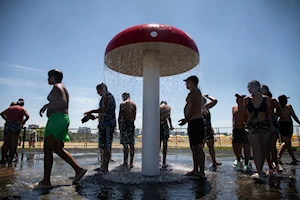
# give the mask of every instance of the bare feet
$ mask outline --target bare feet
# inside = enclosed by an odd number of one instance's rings
[[[34,189],[52,189],[53,187],[50,182],[48,183],[43,182],[45,181],[41,181],[39,182],[34,184]]]
[[[187,176],[192,176],[198,173],[199,172],[197,172],[193,170],[193,171],[188,172],[184,175]]]
[[[87,169],[81,169],[80,171],[76,173],[75,177],[72,183],[73,185],[77,183],[83,176],[87,171]]]

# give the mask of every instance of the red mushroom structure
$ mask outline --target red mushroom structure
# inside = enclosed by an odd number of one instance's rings
[[[105,65],[113,70],[124,74],[143,77],[143,116],[142,139],[142,175],[153,176],[159,175],[159,144],[160,140],[159,91],[159,77],[164,76],[169,76],[185,72],[195,67],[199,62],[199,54],[197,46],[191,37],[183,31],[171,26],[159,24],[144,24],[131,27],[120,32],[111,40],[106,49],[105,54]]]

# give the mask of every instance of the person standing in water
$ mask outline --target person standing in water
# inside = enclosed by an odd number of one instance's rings
[[[234,153],[236,157],[236,162],[235,160],[232,166],[238,170],[242,170],[243,169],[247,170],[251,170],[252,168],[249,162],[251,151],[248,139],[248,134],[245,129],[245,122],[243,106],[243,101],[246,96],[247,95],[243,95],[235,94],[236,98],[236,101],[237,105],[232,108],[232,116],[233,116],[232,120],[233,124],[232,137],[232,145]],[[244,149],[245,161],[245,166],[243,166],[242,161],[241,163],[242,153],[242,149]]]
[[[277,100],[273,97],[271,92],[270,91],[268,86],[262,84],[261,89],[262,94],[268,96],[271,100],[271,110],[272,120],[274,128],[274,131],[271,133],[270,138],[268,144],[269,154],[267,154],[267,159],[269,167],[267,174],[283,173],[283,169],[277,159],[277,151],[276,144],[278,139],[280,135],[280,128],[278,120],[278,117],[282,115],[282,110],[280,105]]]
[[[4,131],[4,142],[1,149],[2,153],[1,164],[5,164],[5,160],[8,152],[9,152],[9,156],[7,161],[10,165],[12,163],[14,159],[14,155],[16,154],[17,150],[18,140],[20,136],[21,131],[24,125],[29,118],[29,115],[27,111],[21,106],[13,102],[14,103],[11,103],[10,107],[1,112],[1,117],[5,120]]]
[[[168,166],[166,162],[167,152],[168,145],[168,141],[170,134],[170,130],[172,130],[174,129],[172,125],[171,116],[171,108],[167,103],[166,101],[161,101],[160,108],[160,147],[162,142],[163,144],[163,155],[162,168],[166,168]],[[168,124],[169,122],[169,126]]]
[[[186,99],[186,104],[184,110],[184,114],[185,118],[180,120],[179,121],[179,125],[182,126],[188,123],[188,133],[193,159],[193,165],[194,167],[192,171],[187,173],[186,175],[189,176],[197,177],[202,180],[206,180],[207,179],[205,175],[204,169],[205,163],[205,155],[203,150],[204,130],[204,123],[202,114],[203,102],[203,98],[200,89],[198,88],[198,84],[199,80],[197,76],[191,76],[184,80],[186,83],[186,87],[190,92]]]
[[[111,152],[113,137],[114,131],[115,133],[116,122],[116,118],[115,114],[116,104],[114,96],[107,90],[107,88],[106,84],[102,83],[101,83],[96,86],[97,93],[101,96],[101,99],[99,103],[99,108],[97,109],[85,112],[84,115],[90,116],[93,113],[100,113],[99,118],[99,126],[98,124],[99,132],[99,142],[98,142],[100,150],[101,158],[101,164],[100,171],[104,173],[108,173],[108,168],[109,162],[111,158]]]
[[[281,163],[281,157],[285,151],[285,149],[287,149],[290,156],[291,156],[292,160],[291,164],[297,165],[297,162],[300,162],[295,156],[293,151],[292,146],[291,140],[293,132],[293,124],[292,117],[300,126],[300,122],[293,109],[292,105],[288,104],[287,105],[288,99],[289,98],[285,96],[287,95],[280,95],[278,98],[280,106],[281,106],[283,113],[279,120],[280,124],[280,131],[282,138],[283,141],[280,147],[280,149],[278,153],[278,159]]]
[[[57,69],[53,69],[48,72],[48,83],[53,86],[51,91],[47,98],[49,102],[41,108],[39,113],[42,118],[44,112],[47,111],[46,116],[47,114],[48,119],[45,130],[44,135],[44,179],[37,184],[36,185],[37,188],[52,188],[50,177],[53,164],[53,152],[59,156],[65,161],[74,169],[75,173],[75,177],[72,183],[75,184],[80,180],[87,171],[87,170],[80,167],[74,159],[69,152],[64,149],[64,142],[70,140],[68,133],[68,129],[70,122],[68,114],[69,100],[69,94],[64,84],[62,83],[63,75],[62,71]]]
[[[204,106],[203,107],[202,112],[204,123],[205,133],[203,146],[206,143],[209,149],[209,153],[211,157],[212,161],[213,172],[214,171],[215,171],[217,166],[222,164],[221,162],[217,162],[216,159],[214,145],[214,131],[211,124],[211,116],[210,109],[214,107],[217,103],[219,101],[215,98],[206,94],[205,96],[204,94],[203,102]],[[207,102],[206,98],[210,100],[210,102]]]
[[[131,100],[130,95],[129,93],[123,93],[122,96],[123,101],[120,105],[118,121],[119,125],[120,135],[120,142],[123,146],[124,161],[123,164],[124,166],[128,166],[128,160],[129,148],[130,150],[130,168],[134,167],[133,166],[134,155],[135,151],[134,147],[135,141],[135,126],[134,122],[136,118],[136,104]]]
[[[267,147],[270,135],[274,130],[271,116],[271,102],[270,98],[261,94],[261,90],[260,83],[255,80],[248,82],[248,88],[250,95],[244,98],[244,111],[249,111],[244,113],[246,116],[248,112],[248,116],[244,117],[247,119],[247,127],[249,132],[248,139],[251,146],[253,150],[253,155],[255,166],[256,164],[257,173],[252,174],[251,178],[260,179],[262,175],[264,163],[267,156],[269,152]]]

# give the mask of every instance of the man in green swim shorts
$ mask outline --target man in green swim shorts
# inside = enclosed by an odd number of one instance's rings
[[[47,115],[48,119],[44,135],[44,179],[35,186],[38,188],[52,188],[50,179],[51,171],[53,163],[53,151],[69,164],[75,171],[75,177],[72,184],[76,184],[80,180],[87,170],[80,167],[71,155],[64,148],[64,142],[70,140],[68,135],[69,119],[68,114],[69,94],[66,88],[62,82],[63,74],[60,70],[55,69],[48,72],[48,83],[54,86],[47,98],[49,102],[42,107],[40,111],[40,117],[47,109]]]

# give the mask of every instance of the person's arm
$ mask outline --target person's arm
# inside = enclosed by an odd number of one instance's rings
[[[1,115],[2,118],[6,121],[7,121],[7,115],[6,114],[9,108],[5,109],[7,110],[2,111],[0,115]]]
[[[204,105],[206,109],[209,109],[213,107],[217,104],[218,100],[217,99],[213,97],[208,95],[209,94],[206,94],[203,96],[207,98],[211,101],[209,102]]]
[[[273,131],[274,131],[274,126],[272,121],[272,117],[273,113],[271,102],[272,103],[270,98],[268,97],[266,97],[267,111],[266,113],[268,121],[269,121],[270,126],[270,130]]]
[[[245,125],[247,123],[248,119],[248,112],[247,108],[249,101],[249,97],[245,97],[243,100],[243,109],[244,117]]]
[[[136,109],[137,111],[136,105],[137,104],[133,103],[133,108],[134,118],[134,122],[136,119]]]
[[[101,108],[93,110],[88,111],[83,114],[88,115],[89,115],[93,113],[106,113],[108,110],[109,105],[110,101],[109,97],[103,97],[103,102],[104,106]]]
[[[236,107],[233,107],[232,110],[232,125],[233,129],[235,126],[235,122],[234,109]]]
[[[275,113],[272,114],[276,117],[280,117],[283,113],[282,109],[278,101],[274,98],[273,97],[272,102],[276,110]]]
[[[27,111],[28,110],[23,109],[23,116],[25,116],[25,119],[22,120],[22,125],[26,125],[25,124],[28,120],[30,117]]]
[[[296,122],[300,125],[300,122],[293,109],[291,105],[288,105],[288,106],[290,109],[291,115]]]
[[[174,129],[172,125],[171,114],[171,109],[170,107],[169,115],[168,119],[170,127],[170,130],[173,130]]]
[[[123,114],[124,110],[122,105],[123,105],[121,102],[119,109],[119,113],[118,120],[119,126],[120,128],[120,124],[123,120]]]

